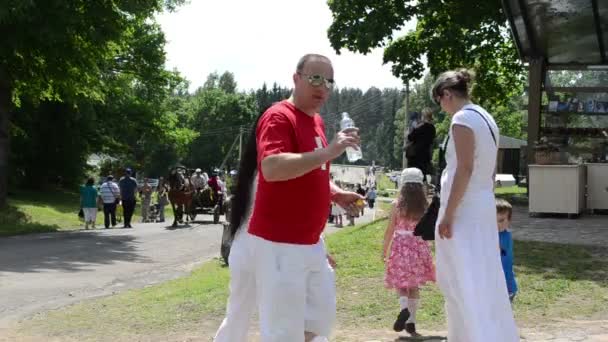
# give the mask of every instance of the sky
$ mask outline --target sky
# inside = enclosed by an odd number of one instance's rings
[[[234,72],[239,90],[259,89],[265,81],[269,85],[275,82],[283,86],[292,87],[291,77],[299,58],[306,53],[319,53],[328,56],[332,61],[335,73],[334,77],[338,87],[357,87],[365,90],[372,86],[380,88],[404,87],[402,81],[392,75],[389,65],[382,65],[383,48],[377,48],[367,55],[357,54],[342,50],[338,57],[331,47],[327,35],[327,30],[333,19],[325,0],[190,0],[190,4],[180,7],[177,12],[159,14],[158,19],[166,36],[167,69],[176,69],[191,82],[190,89],[194,90],[204,83],[208,74],[215,71],[222,73],[226,71]],[[403,32],[414,28],[414,23],[409,23]]]

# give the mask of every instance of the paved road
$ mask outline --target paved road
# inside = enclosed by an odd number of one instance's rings
[[[177,229],[166,228],[170,224],[135,224],[133,229],[116,229],[28,235],[8,238],[0,238],[0,321],[0,327],[12,321],[38,312],[63,306],[83,299],[106,295],[132,288],[142,287],[185,275],[194,266],[219,255],[222,231],[221,224],[211,224],[211,216],[198,216],[199,221],[189,226]]]
[[[211,216],[199,215],[195,224],[172,230],[168,223],[156,224],[136,224],[134,229],[104,229],[20,236],[0,239],[0,317],[0,328],[5,327],[10,323],[36,313],[64,306],[84,299],[113,294],[127,289],[143,287],[179,277],[188,273],[193,267],[219,255],[223,226],[219,224],[212,224]],[[356,220],[357,225],[373,220],[374,213],[366,208],[366,215]],[[336,228],[329,223],[325,233],[332,233],[345,228]]]

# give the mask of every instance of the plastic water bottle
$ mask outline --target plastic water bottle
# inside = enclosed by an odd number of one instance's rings
[[[348,147],[346,148],[347,158],[349,162],[354,162],[360,159],[362,159],[362,153],[360,147],[356,149],[352,147]],[[348,113],[347,112],[343,112],[342,114],[342,118],[340,122],[340,126],[341,130],[343,130],[349,128],[353,128],[355,127],[354,122],[350,117]]]

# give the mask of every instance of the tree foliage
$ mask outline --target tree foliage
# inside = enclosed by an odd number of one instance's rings
[[[353,0],[329,0],[328,4],[333,14],[333,21],[328,33],[332,47],[338,52],[343,48],[365,54],[378,47],[385,47],[384,63],[392,63],[393,74],[407,82],[422,78],[425,72],[424,59],[425,57],[431,74],[435,76],[444,71],[461,67],[473,68],[477,73],[478,85],[473,93],[478,102],[485,106],[502,105],[508,102],[513,93],[522,84],[523,78],[523,68],[508,32],[506,18],[503,12],[500,0],[481,1],[461,0],[447,0],[443,1],[429,0]],[[395,37],[395,32],[407,22],[417,19],[416,29],[407,33],[403,36]]]
[[[10,115],[17,114],[20,104],[36,106],[41,101],[49,103],[39,109],[49,108],[49,112],[57,114],[55,109],[60,108],[61,114],[72,113],[76,116],[82,113],[81,107],[87,107],[92,102],[103,103],[111,93],[115,79],[127,74],[138,85],[145,99],[152,101],[159,96],[158,88],[166,87],[167,74],[163,73],[165,57],[164,50],[164,36],[153,18],[154,14],[166,8],[173,9],[185,0],[162,0],[150,1],[128,0],[98,1],[26,0],[8,0],[0,3],[0,34],[3,38],[3,44],[0,50],[0,208],[6,204],[9,151],[9,137],[17,132],[25,132],[10,122]],[[46,115],[38,110],[31,110],[31,115]],[[59,102],[67,104],[62,107]]]

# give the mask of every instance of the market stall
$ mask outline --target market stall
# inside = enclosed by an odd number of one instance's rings
[[[529,67],[528,108],[528,141],[527,156],[528,160],[529,208],[530,213],[559,213],[575,215],[587,210],[608,210],[608,59],[606,53],[608,36],[608,2],[595,0],[503,0],[503,7],[508,18],[514,40],[523,62]]]

